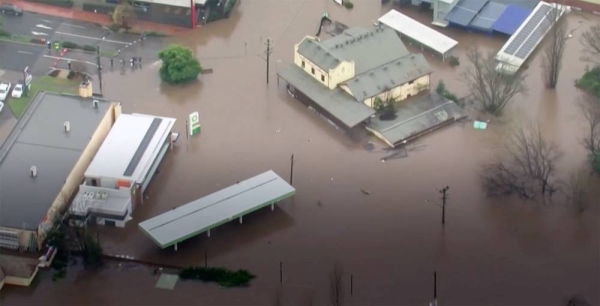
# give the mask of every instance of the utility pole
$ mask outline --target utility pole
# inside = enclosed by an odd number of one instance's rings
[[[280,262],[280,283],[281,285],[283,281],[283,277],[282,264],[284,263]]]
[[[265,52],[266,56],[266,83],[269,84],[269,69],[270,55],[271,55],[273,51],[271,47],[270,38],[268,38],[267,41],[266,46],[267,44],[267,48]]]
[[[428,305],[433,306],[437,306],[437,271],[435,271],[434,274],[434,300]]]
[[[293,185],[293,178],[294,162],[294,154],[292,154],[291,159],[291,164],[290,181],[290,185],[294,186]]]
[[[99,45],[96,45],[97,60],[98,76],[99,76],[100,92],[101,96],[103,96],[103,92],[102,75],[102,70],[100,58],[100,49]]]
[[[445,223],[445,207],[448,196],[447,191],[448,193],[449,187],[447,186],[441,190],[440,191],[441,195],[442,193],[442,225],[446,224]]]

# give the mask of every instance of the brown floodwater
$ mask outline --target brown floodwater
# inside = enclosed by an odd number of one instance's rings
[[[211,24],[184,38],[172,39],[194,49],[204,68],[212,68],[215,73],[201,76],[199,84],[182,87],[161,86],[155,64],[135,73],[106,75],[105,95],[123,102],[125,112],[140,112],[179,118],[175,129],[183,133],[187,114],[199,110],[203,134],[188,141],[183,135],[150,186],[147,201],[137,209],[125,229],[101,228],[101,238],[106,252],[159,263],[183,266],[204,264],[205,251],[210,265],[247,269],[257,275],[250,288],[225,290],[213,285],[183,282],[173,291],[153,289],[155,279],[148,270],[109,268],[92,275],[71,270],[68,280],[53,283],[46,272],[34,288],[5,288],[2,293],[2,304],[145,304],[263,305],[272,303],[279,280],[279,264],[283,263],[283,293],[285,304],[300,304],[313,293],[316,304],[328,304],[328,273],[336,262],[344,267],[346,287],[345,305],[423,305],[433,298],[433,271],[438,272],[438,297],[441,305],[560,305],[568,295],[578,294],[593,304],[600,303],[600,250],[599,204],[580,215],[560,197],[546,204],[524,202],[513,199],[489,200],[482,194],[479,177],[481,165],[497,154],[498,138],[514,123],[539,123],[545,136],[558,144],[565,154],[558,165],[558,175],[565,179],[572,170],[585,166],[586,153],[580,143],[586,127],[575,105],[581,93],[572,85],[587,67],[579,60],[581,31],[600,20],[596,17],[569,14],[569,29],[576,29],[568,44],[557,90],[544,89],[537,53],[527,64],[529,94],[514,98],[501,121],[492,121],[487,131],[477,131],[468,123],[460,123],[423,137],[410,146],[407,157],[382,163],[384,144],[363,134],[351,139],[286,94],[283,84],[277,85],[276,70],[292,63],[293,47],[304,36],[316,33],[321,15],[327,11],[332,19],[351,26],[369,26],[390,7],[381,8],[380,1],[357,1],[350,12],[329,1],[243,0],[229,19]],[[285,178],[289,177],[290,155],[295,154],[294,185],[298,195],[280,203],[274,212],[267,209],[247,215],[242,225],[233,222],[213,230],[210,239],[203,234],[180,244],[177,252],[172,249],[161,250],[138,230],[136,223],[270,169]],[[460,57],[469,45],[476,44],[484,50],[497,51],[507,39],[446,28],[442,31],[460,42],[457,52]],[[452,68],[425,52],[434,70],[433,81],[443,80],[459,96],[468,94],[457,75],[467,64]],[[274,41],[269,85],[265,84],[265,61],[261,58],[267,37]],[[441,210],[435,203],[443,186],[451,186],[444,228],[441,224]],[[431,22],[431,13],[411,9],[404,12],[424,22]],[[373,153],[363,149],[368,140],[376,143]],[[590,204],[600,203],[597,191],[590,197]],[[353,295],[349,287],[350,274],[354,278]],[[592,187],[599,191],[599,182],[595,180]]]

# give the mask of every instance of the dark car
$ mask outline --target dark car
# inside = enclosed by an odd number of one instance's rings
[[[18,16],[21,16],[23,13],[22,9],[19,7],[15,5],[11,4],[0,4],[0,13],[6,14],[10,14]]]

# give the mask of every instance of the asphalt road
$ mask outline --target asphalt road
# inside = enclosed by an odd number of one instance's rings
[[[45,38],[51,37],[59,24],[63,22],[60,18],[52,16],[42,15],[28,12],[24,12],[22,16],[3,15],[4,20],[3,25],[4,30],[16,35],[30,36],[34,37]]]
[[[24,68],[28,66],[31,68],[36,62],[40,55],[44,50],[43,46],[4,41],[0,41],[0,62],[0,69],[22,72]]]

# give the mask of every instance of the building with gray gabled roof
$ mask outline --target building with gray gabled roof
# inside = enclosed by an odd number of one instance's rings
[[[84,98],[77,96],[44,92],[39,92],[33,99],[6,140],[0,147],[0,247],[24,250],[33,250],[38,249],[58,212],[65,210],[69,199],[83,178],[83,172],[105,137],[113,123],[116,112],[120,112],[120,104],[97,98]]]
[[[295,48],[294,64],[287,67],[279,72],[278,76],[286,81],[288,93],[324,115],[337,126],[350,129],[360,124],[367,124],[382,105],[390,101],[398,106],[409,102],[408,98],[430,90],[430,76],[433,71],[423,54],[410,54],[396,32],[390,28],[378,28],[371,30],[359,27],[348,28],[339,35],[322,41],[316,37],[306,36]],[[413,125],[430,129],[427,123]],[[393,147],[396,141],[383,139]],[[378,135],[391,135],[388,133],[374,133]],[[423,104],[435,107],[436,103]]]

